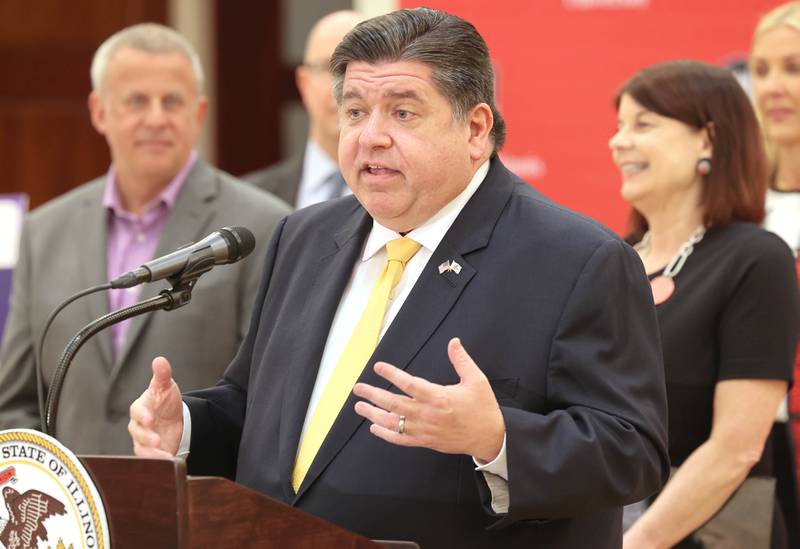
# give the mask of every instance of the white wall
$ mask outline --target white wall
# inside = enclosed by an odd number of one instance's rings
[[[174,28],[188,39],[197,51],[203,65],[205,80],[205,92],[209,100],[210,106],[206,122],[200,137],[199,150],[204,159],[214,164],[217,158],[216,149],[216,69],[214,53],[215,49],[214,20],[215,0],[169,0],[167,18],[168,24]]]

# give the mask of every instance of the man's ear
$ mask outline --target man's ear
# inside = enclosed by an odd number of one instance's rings
[[[88,107],[92,124],[96,131],[102,135],[105,135],[106,121],[106,108],[103,100],[96,91],[92,91],[88,98]]]
[[[477,160],[486,156],[487,148],[492,146],[490,136],[494,121],[491,109],[486,103],[480,103],[471,109],[467,116],[467,127],[469,131],[469,152],[471,160]]]
[[[209,105],[208,98],[202,94],[198,99],[197,118],[198,127],[202,126],[206,118],[208,111]]]
[[[308,83],[310,76],[308,68],[300,64],[295,70],[295,83],[302,101],[307,108],[306,96],[307,94]]]

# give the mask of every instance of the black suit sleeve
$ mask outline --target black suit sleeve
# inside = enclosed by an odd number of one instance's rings
[[[188,472],[193,475],[215,475],[235,479],[238,451],[247,405],[247,390],[253,355],[253,348],[261,317],[262,307],[268,290],[281,236],[286,221],[285,217],[276,228],[266,255],[262,276],[255,302],[248,332],[236,355],[219,382],[212,388],[187,393],[183,398],[190,410],[192,425],[190,452],[187,462]]]
[[[736,285],[719,317],[719,358],[718,381],[734,379],[771,379],[791,381],[798,334],[798,306],[797,283],[794,258],[790,250],[780,238],[773,234],[759,231],[748,241],[743,240],[738,244],[742,250],[747,250],[748,257],[740,260],[741,276],[734,278]]]
[[[649,287],[640,260],[632,249],[617,240],[608,240],[596,249],[584,266],[565,305],[550,352],[546,392],[550,412],[538,414],[515,408],[502,407],[507,433],[507,452],[509,480],[509,513],[494,527],[501,527],[517,520],[544,520],[572,517],[601,508],[618,506],[640,500],[658,490],[668,478],[669,464],[667,451],[665,386],[658,325]]]

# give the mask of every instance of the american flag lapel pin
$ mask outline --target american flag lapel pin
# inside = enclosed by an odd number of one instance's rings
[[[438,270],[439,270],[439,274],[443,274],[449,271],[454,273],[457,275],[459,274],[462,268],[460,264],[453,260],[448,260],[439,265]]]

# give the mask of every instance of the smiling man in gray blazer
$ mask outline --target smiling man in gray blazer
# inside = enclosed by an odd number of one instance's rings
[[[64,385],[57,427],[59,439],[77,453],[131,453],[131,443],[126,430],[128,407],[149,377],[149,363],[153,355],[169,356],[182,366],[174,371],[183,386],[202,387],[214,382],[234,355],[244,336],[258,282],[263,253],[276,224],[290,209],[281,201],[214,168],[198,157],[195,147],[207,109],[201,64],[194,50],[182,36],[161,25],[145,24],[124,29],[104,42],[95,54],[91,72],[93,88],[89,100],[92,124],[107,139],[113,163],[107,174],[81,186],[32,212],[24,224],[18,265],[14,275],[10,313],[0,356],[0,428],[40,427],[34,367],[41,364],[47,386],[66,342],[84,325],[103,314],[157,294],[165,282],[90,296],[62,311],[49,333],[42,357],[36,348],[48,315],[63,300],[80,289],[99,284],[229,224],[248,227],[256,235],[257,247],[252,256],[236,264],[217,268],[199,279],[190,304],[175,311],[146,314],[99,334],[78,353]]]

